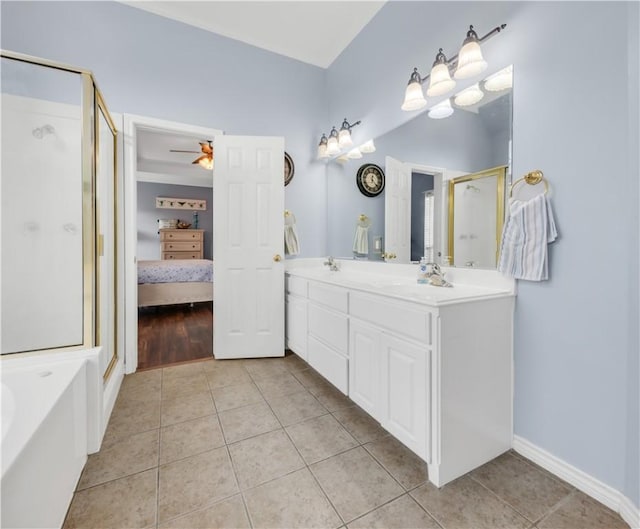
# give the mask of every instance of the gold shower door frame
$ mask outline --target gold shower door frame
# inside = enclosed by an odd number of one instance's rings
[[[113,227],[113,268],[113,350],[104,374],[104,380],[108,378],[118,359],[117,296],[118,277],[117,272],[117,228],[118,216],[117,183],[117,130],[91,71],[58,62],[0,49],[0,57],[78,74],[82,77],[82,120],[81,151],[83,220],[82,224],[83,248],[83,343],[37,351],[37,352],[66,351],[91,348],[102,344],[105,330],[100,328],[101,301],[99,295],[100,273],[98,256],[102,250],[101,246],[102,236],[105,227],[99,226],[97,211],[98,205],[96,192],[97,165],[99,157],[99,118],[102,113],[113,136]],[[13,354],[33,353],[36,351],[22,351]]]

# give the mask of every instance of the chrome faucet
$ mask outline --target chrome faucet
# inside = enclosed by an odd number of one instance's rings
[[[323,262],[324,266],[329,266],[330,271],[338,271],[339,269],[332,256],[327,256],[327,261]]]

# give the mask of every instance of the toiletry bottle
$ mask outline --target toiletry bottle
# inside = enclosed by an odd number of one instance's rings
[[[428,284],[429,281],[427,267],[427,261],[426,257],[421,257],[420,261],[417,279],[417,284]]]

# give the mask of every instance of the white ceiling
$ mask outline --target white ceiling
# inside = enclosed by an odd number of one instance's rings
[[[327,69],[384,4],[386,0],[371,1],[361,0],[344,1],[340,0],[254,1],[237,0],[233,1],[122,1],[122,3],[179,21],[289,57]]]

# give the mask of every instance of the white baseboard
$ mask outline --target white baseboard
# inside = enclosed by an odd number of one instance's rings
[[[550,472],[566,481],[581,491],[597,500],[614,511],[620,514],[624,521],[629,524],[632,529],[640,529],[640,509],[621,492],[606,484],[521,437],[514,435],[513,444],[513,449]]]

